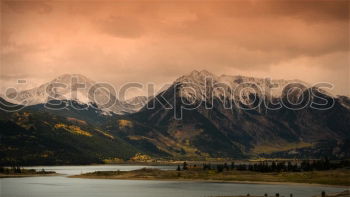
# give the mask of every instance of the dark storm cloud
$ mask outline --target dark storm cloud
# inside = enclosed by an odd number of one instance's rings
[[[313,22],[325,20],[337,20],[347,21],[349,16],[349,1],[345,0],[275,0],[253,1],[246,1],[238,0],[233,3],[229,1],[225,1],[217,3],[212,2],[212,6],[217,8],[222,11],[220,13],[227,16],[238,17],[291,17],[300,18],[300,19]]]
[[[24,0],[20,1],[16,0],[4,0],[4,5],[13,11],[18,13],[33,12],[41,14],[50,14],[53,8],[49,5],[49,1],[38,1],[32,0],[34,1],[28,0]]]
[[[282,78],[297,78],[310,81],[333,81],[343,92],[349,85],[349,9],[349,1],[281,0],[185,1],[116,1],[112,0],[102,1],[66,0],[62,1],[16,1],[6,2],[2,9],[2,71],[9,75],[16,72],[36,74],[42,71],[42,78],[54,78],[60,73],[70,72],[86,74],[96,80],[108,80],[116,84],[121,84],[126,81],[136,81],[162,83],[171,81],[178,76],[189,72],[194,69],[206,69],[217,74],[247,74],[255,76],[266,76]]]

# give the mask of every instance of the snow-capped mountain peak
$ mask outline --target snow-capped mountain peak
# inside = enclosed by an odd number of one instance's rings
[[[96,88],[92,93],[91,89],[96,83],[96,82],[80,74],[63,74],[54,79],[47,83],[43,84],[38,87],[16,93],[18,94],[9,98],[15,98],[11,102],[28,106],[31,105],[46,103],[50,100],[72,100],[82,104],[95,105],[99,107],[103,111],[106,113],[111,113],[122,114],[128,112],[127,108],[112,94],[106,90],[102,88]],[[111,101],[115,101],[110,105],[105,105]]]
[[[266,78],[257,78],[253,77],[225,75],[217,76],[205,70],[201,71],[193,70],[189,75],[185,75],[179,78],[175,82],[175,84],[180,85],[179,95],[186,98],[191,101],[196,100],[203,100],[208,98],[208,92],[212,92],[215,97],[222,98],[234,99],[241,96],[237,95],[242,93],[243,97],[247,97],[251,94],[260,94],[261,96],[274,97],[281,97],[283,89],[289,84],[296,83],[304,85],[307,88],[312,87],[306,83],[299,80],[281,80],[283,79],[274,80]],[[242,87],[246,87],[241,92],[239,91]]]
[[[178,78],[175,82],[176,83],[204,83],[206,79],[210,78],[215,79],[217,78],[217,76],[205,70],[203,70],[199,71],[195,70],[190,73],[190,74],[182,76],[183,77]]]
[[[73,100],[78,101],[84,103],[93,102],[88,100],[88,90],[95,82],[82,75],[78,74],[63,74],[47,83],[43,84],[38,87],[27,90],[22,91],[18,93],[14,100],[15,101],[20,104],[33,105],[41,103],[45,103],[49,100],[55,99],[60,100]],[[79,87],[80,83],[83,87]]]

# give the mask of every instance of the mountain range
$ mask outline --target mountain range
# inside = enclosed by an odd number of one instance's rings
[[[143,96],[139,96],[125,101],[118,100],[114,92],[110,92],[103,88],[99,88],[99,86],[94,86],[98,83],[82,75],[78,74],[65,74],[58,77],[47,83],[43,84],[38,87],[27,90],[14,93],[8,95],[9,98],[14,98],[11,102],[28,106],[50,102],[48,101],[53,100],[69,100],[76,101],[83,104],[94,104],[106,114],[114,113],[119,114],[132,113],[138,111],[147,101],[147,97]],[[115,101],[114,105],[109,106],[105,106],[109,99]],[[90,92],[93,88],[94,92]]]
[[[165,90],[153,97],[139,96],[126,101],[119,100],[114,94],[110,94],[104,89],[95,90],[95,99],[91,99],[88,90],[97,83],[81,75],[66,74],[36,88],[20,92],[15,95],[8,95],[12,100],[1,100],[3,110],[18,103],[20,111],[11,112],[0,110],[1,144],[1,163],[21,162],[27,164],[54,164],[99,163],[106,159],[119,159],[128,160],[138,153],[146,154],[156,159],[178,159],[207,160],[223,158],[238,159],[267,157],[292,158],[350,158],[350,98],[343,96],[334,96],[322,89],[297,80],[271,80],[251,77],[222,75],[217,76],[207,71],[194,71],[189,74],[178,78]],[[111,96],[115,101],[113,105],[106,107],[102,104]],[[58,83],[67,84],[63,87],[47,89]],[[78,83],[84,83],[87,88],[77,88]],[[276,105],[290,103],[294,103],[292,110],[290,105]],[[76,90],[72,94],[71,89]]]

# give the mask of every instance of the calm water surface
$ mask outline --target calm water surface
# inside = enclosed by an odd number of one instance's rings
[[[95,197],[99,196],[104,197],[202,197],[232,195],[245,195],[248,193],[252,195],[262,195],[265,193],[272,194],[279,193],[287,197],[291,193],[296,197],[309,197],[321,193],[321,191],[332,192],[336,192],[346,190],[343,188],[312,186],[290,185],[249,184],[219,183],[191,182],[169,181],[153,181],[131,180],[113,180],[67,178],[66,175],[70,175],[96,171],[125,170],[132,170],[142,168],[147,166],[106,165],[98,165],[94,166],[52,166],[34,167],[38,169],[52,170],[65,175],[49,177],[40,177],[10,178],[0,179],[0,185],[1,197],[91,197]],[[152,166],[152,168],[169,169],[174,169],[174,166]]]

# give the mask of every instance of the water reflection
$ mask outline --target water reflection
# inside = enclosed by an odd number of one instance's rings
[[[265,193],[272,195],[279,193],[284,196],[289,196],[290,193],[293,193],[294,197],[309,197],[321,193],[324,189],[327,193],[343,191],[343,188],[295,185],[280,185],[258,184],[211,183],[205,182],[158,181],[126,180],[81,179],[71,178],[64,176],[55,176],[53,177],[40,177],[12,178],[0,179],[1,183],[1,196],[8,197],[63,197],[94,197],[98,196],[107,197],[198,197],[237,195],[245,195],[248,193],[251,195],[262,195]],[[105,170],[105,171],[114,170],[132,170],[142,168],[147,166],[106,165],[97,165],[95,166],[50,166],[34,167],[38,169],[53,170],[59,173],[72,175],[81,173]],[[171,166],[152,166],[152,168],[169,169],[174,169],[177,167]]]

